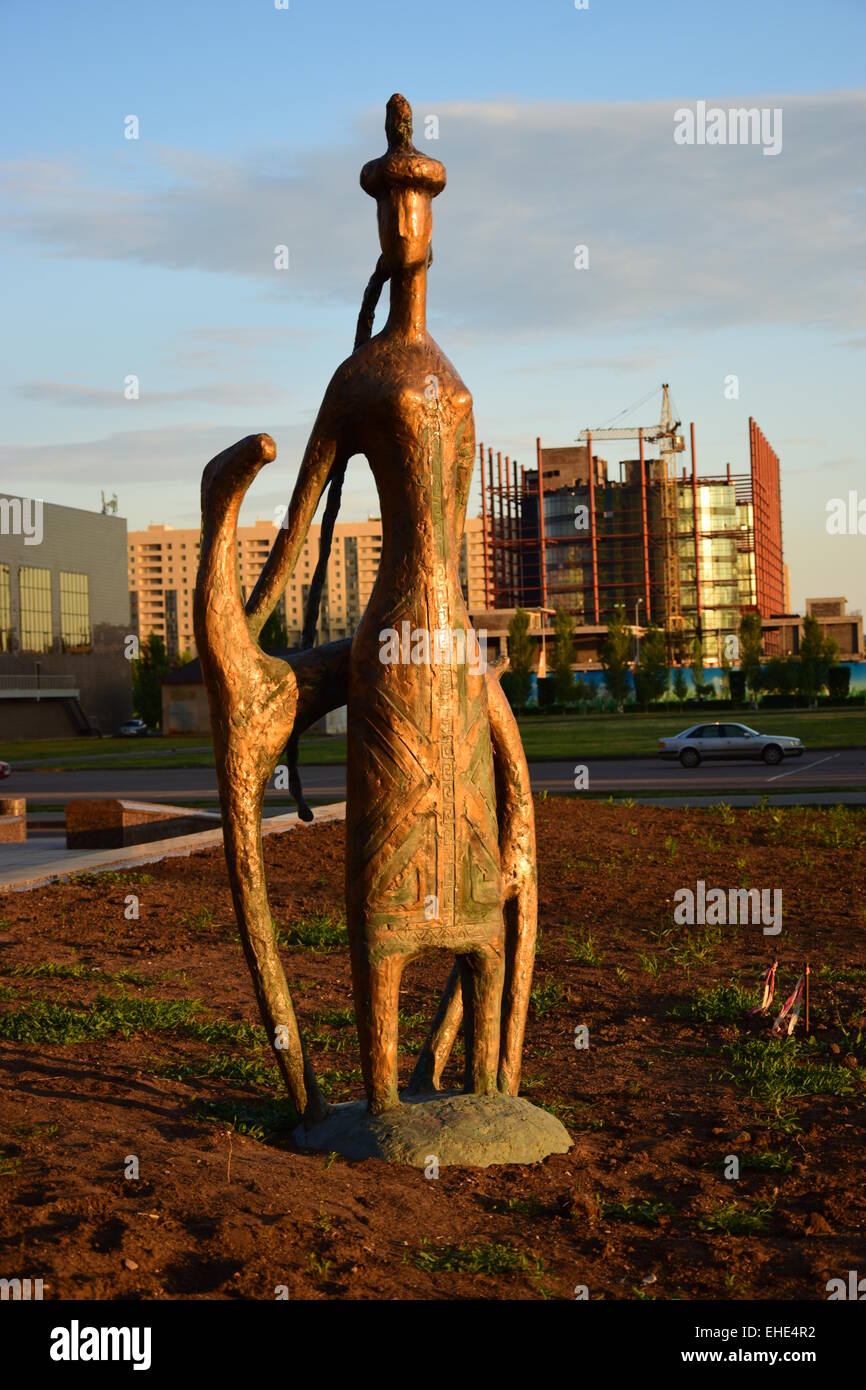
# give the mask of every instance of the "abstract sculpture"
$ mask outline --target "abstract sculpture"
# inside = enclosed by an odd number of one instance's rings
[[[301,1039],[278,950],[267,896],[260,833],[264,792],[279,757],[288,744],[292,786],[303,819],[313,818],[303,799],[296,761],[298,736],[327,711],[347,705],[346,899],[354,995],[368,1117],[396,1117],[414,1107],[401,1104],[397,1083],[398,993],[404,965],[430,948],[446,949],[457,960],[405,1097],[434,1096],[462,1020],[465,1043],[467,1096],[516,1097],[534,957],[537,907],[534,820],[527,765],[513,716],[495,674],[465,654],[476,651],[459,581],[458,563],[475,453],[471,395],[425,327],[433,200],[446,184],[444,166],[413,147],[411,108],[398,94],[387,103],[387,153],[362,169],[361,185],[376,201],[382,253],[364,299],[355,349],[332,376],[307,446],[286,518],[252,595],[244,607],[235,560],[237,518],[243,497],[261,467],[276,457],[269,435],[249,436],[211,461],[203,474],[201,559],[195,598],[195,632],[210,708],[228,868],[239,927],[263,1019],[293,1103],[310,1135],[336,1110],[360,1109],[326,1105]],[[379,491],[383,534],[379,576],[353,639],[312,648],[324,571],[347,459],[364,453]],[[319,562],[306,614],[306,648],[281,661],[262,652],[256,640],[292,573],[322,494],[330,483]],[[383,649],[383,632],[425,633],[426,663]],[[550,1122],[542,1152],[569,1146],[566,1134],[553,1118],[518,1100],[509,1112],[509,1124],[525,1111]],[[370,337],[376,298],[390,280],[390,313],[381,333]],[[327,1147],[341,1148],[332,1131]]]

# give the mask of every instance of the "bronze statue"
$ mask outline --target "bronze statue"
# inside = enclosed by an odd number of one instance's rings
[[[446,948],[457,960],[408,1089],[415,1095],[435,1092],[463,1017],[466,1057],[465,1091],[476,1094],[516,1096],[535,945],[537,903],[534,820],[527,766],[516,724],[495,673],[460,657],[461,644],[435,641],[444,632],[471,650],[471,630],[458,578],[458,561],[475,454],[471,395],[426,328],[425,304],[432,229],[432,199],[445,187],[445,167],[413,147],[411,108],[396,94],[387,104],[387,153],[363,167],[360,184],[376,201],[382,254],[362,306],[355,350],[335,372],[318,413],[284,523],[245,609],[235,567],[235,530],[242,497],[260,468],[276,456],[270,436],[250,436],[210,461],[202,481],[203,534],[195,606],[196,639],[209,698],[229,872],[237,916],[262,1015],[293,1102],[308,1127],[328,1113],[301,1040],[275,940],[263,869],[260,828],[264,789],[287,742],[300,814],[309,820],[295,761],[298,736],[328,710],[347,704],[346,900],[356,1016],[369,1112],[378,1116],[398,1107],[397,1025],[399,985],[406,962],[432,948]],[[380,569],[369,604],[353,639],[300,651],[285,662],[264,654],[256,640],[291,575],[323,491],[330,482],[320,559],[305,626],[310,642],[346,460],[356,452],[366,455],[379,493],[383,533]],[[383,632],[407,630],[426,633],[439,660],[384,659]],[[390,280],[390,312],[382,332],[370,337],[376,297]]]

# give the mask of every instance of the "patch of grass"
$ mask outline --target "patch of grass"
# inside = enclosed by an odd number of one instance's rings
[[[760,1150],[753,1152],[747,1152],[741,1155],[739,1161],[741,1170],[750,1170],[760,1172],[777,1172],[786,1173],[790,1171],[793,1166],[794,1160],[793,1156],[784,1151]]]
[[[528,1257],[523,1251],[505,1243],[482,1242],[471,1244],[451,1244],[433,1247],[424,1239],[415,1258],[417,1267],[429,1273],[444,1272],[495,1275],[525,1273],[534,1277],[542,1275],[547,1271],[541,1259]]]
[[[428,1018],[423,1012],[409,1013],[402,1009],[398,1009],[398,1021],[400,1028],[409,1031],[415,1031],[428,1026]]]
[[[575,1120],[575,1109],[573,1105],[563,1102],[556,1101],[546,1102],[539,1100],[533,1103],[552,1114],[568,1128],[574,1129],[576,1125]]]
[[[657,955],[648,953],[638,952],[637,957],[642,970],[653,978],[658,978],[664,967],[662,961]]]
[[[180,914],[180,921],[182,925],[193,931],[212,932],[218,925],[217,918],[211,909],[205,906],[201,906],[196,911],[185,911]]]
[[[359,1066],[346,1070],[334,1068],[325,1069],[318,1074],[318,1080],[322,1091],[326,1099],[335,1103],[348,1099],[351,1089],[363,1083],[363,1075]]]
[[[329,1009],[320,1011],[314,1015],[314,1022],[318,1025],[336,1028],[355,1027],[355,1013],[353,1008],[343,1008],[341,1009]]]
[[[348,939],[346,919],[340,912],[320,912],[307,915],[285,927],[278,927],[276,932],[278,944],[285,947],[297,947],[318,952],[335,951],[348,948]]]
[[[128,1039],[142,1032],[169,1032],[211,1043],[229,1041],[243,1045],[266,1040],[264,1030],[260,1025],[236,1024],[202,1017],[202,1003],[194,998],[169,1001],[153,997],[110,997],[100,994],[93,1004],[84,1006],[32,997],[23,1007],[0,1015],[0,1040],[62,1046],[116,1036]]]
[[[543,1017],[563,1001],[565,991],[557,981],[548,980],[541,984],[533,986],[530,993],[530,1003],[537,1017]]]
[[[142,871],[126,870],[97,872],[84,872],[71,875],[68,883],[77,886],[106,887],[117,886],[146,886],[153,882],[153,875]]]
[[[602,1216],[608,1219],[630,1223],[654,1226],[658,1225],[660,1216],[674,1213],[675,1207],[656,1199],[645,1199],[625,1202],[600,1202]]]
[[[199,1100],[191,1103],[190,1112],[194,1118],[218,1123],[259,1142],[267,1143],[274,1135],[295,1128],[299,1118],[289,1100],[275,1100],[238,1103],[232,1102]]]
[[[812,846],[859,849],[866,846],[866,818],[859,808],[838,804],[827,807],[771,807],[764,800],[757,806],[750,808],[748,815],[753,825],[763,833],[770,844],[780,844],[790,848]]]
[[[274,1092],[280,1090],[281,1080],[277,1066],[266,1064],[256,1057],[242,1057],[223,1052],[218,1052],[201,1059],[197,1059],[182,1063],[161,1065],[156,1068],[156,1074],[167,1078],[186,1082],[207,1077],[219,1078],[235,1086]]]
[[[21,1123],[12,1126],[12,1132],[18,1137],[24,1140],[38,1140],[56,1137],[59,1132],[59,1124],[50,1122],[38,1122],[28,1126]]]
[[[516,1215],[530,1217],[536,1217],[547,1211],[545,1205],[535,1197],[531,1196],[525,1198],[515,1196],[507,1198],[481,1198],[485,1209],[495,1214],[506,1215]]]
[[[20,1165],[20,1160],[16,1158],[10,1158],[0,1153],[0,1178],[10,1176],[16,1173]]]
[[[691,997],[673,1006],[668,1012],[668,1017],[701,1022],[729,1022],[740,1021],[756,1001],[754,994],[738,985],[727,985],[721,984],[709,989],[701,988]]]
[[[866,982],[866,968],[836,968],[823,963],[816,972],[818,979],[830,983],[843,983],[858,984]]]
[[[858,1088],[858,1080],[846,1067],[817,1059],[813,1044],[793,1039],[781,1039],[769,1037],[739,1041],[724,1046],[723,1051],[730,1065],[721,1075],[726,1079],[733,1079],[746,1088],[749,1093],[780,1115],[788,1100],[808,1095],[850,1095]]]
[[[588,965],[600,965],[604,958],[598,950],[592,933],[583,927],[576,939],[570,937],[570,951],[572,956],[578,963]]]
[[[724,939],[721,926],[707,926],[701,932],[685,931],[677,924],[668,925],[662,924],[658,929],[650,933],[652,937],[669,955],[675,966],[689,974],[692,968],[709,963]]]
[[[719,1205],[707,1215],[698,1219],[697,1224],[699,1230],[709,1234],[747,1235],[762,1233],[766,1230],[775,1212],[775,1201],[756,1203],[748,1208],[739,1207],[733,1202]]]
[[[148,983],[147,978],[133,971],[108,972],[98,968],[76,963],[68,964],[49,961],[45,962],[15,966],[0,967],[0,973],[11,977],[73,979],[104,982],[114,984],[130,984],[142,987]]]

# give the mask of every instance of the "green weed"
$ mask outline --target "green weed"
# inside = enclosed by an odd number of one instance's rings
[[[607,1219],[637,1224],[655,1226],[659,1224],[659,1218],[674,1211],[675,1207],[656,1199],[645,1199],[627,1202],[600,1202],[602,1216]]]
[[[605,957],[598,950],[592,933],[583,927],[580,931],[577,939],[570,938],[570,951],[572,956],[578,963],[588,965],[600,965]]]
[[[318,952],[326,952],[344,949],[348,946],[347,924],[344,915],[334,912],[311,913],[284,928],[277,927],[277,940],[279,945],[286,947],[297,947]]]
[[[720,1204],[709,1214],[698,1219],[697,1224],[699,1230],[709,1234],[749,1235],[765,1232],[775,1212],[775,1202],[754,1203],[750,1208],[741,1208],[734,1203]]]
[[[711,988],[700,988],[692,997],[673,1006],[668,1012],[668,1017],[703,1022],[731,1022],[740,1021],[755,1003],[755,995],[737,985],[727,985],[721,984]]]

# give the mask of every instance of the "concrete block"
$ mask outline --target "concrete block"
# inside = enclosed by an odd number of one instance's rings
[[[66,849],[114,849],[191,834],[217,827],[221,824],[220,814],[186,807],[118,799],[71,800],[66,807]]]

